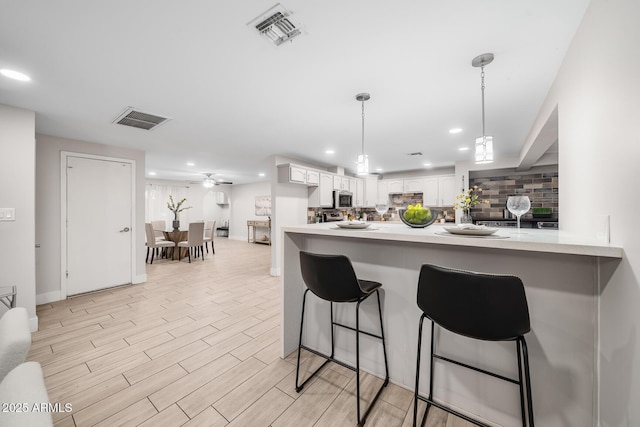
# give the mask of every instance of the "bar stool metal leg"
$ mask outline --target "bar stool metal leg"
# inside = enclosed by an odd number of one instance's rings
[[[378,290],[375,291],[377,298],[379,316],[381,331],[380,336],[364,331],[360,330],[359,310],[361,302],[365,300],[368,296],[356,301],[356,323],[355,328],[335,322],[333,315],[333,302],[330,302],[331,330],[331,355],[323,354],[302,344],[302,340],[306,299],[309,289],[306,289],[303,295],[303,300],[300,327],[299,342],[296,371],[296,392],[300,392],[309,380],[313,378],[325,365],[331,361],[356,372],[356,384],[357,416],[358,426],[363,426],[369,414],[382,392],[389,382],[388,364],[382,319],[380,296]],[[385,369],[385,377],[384,381],[364,413],[361,413],[360,396],[361,391],[360,384],[360,333],[382,340]],[[346,329],[353,330],[356,334],[356,366],[354,367],[338,360],[334,359],[335,345],[335,337],[334,330],[335,326],[340,326]],[[319,367],[305,380],[300,385],[300,361],[302,348],[326,359],[324,363]]]

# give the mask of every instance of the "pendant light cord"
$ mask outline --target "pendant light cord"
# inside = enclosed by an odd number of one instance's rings
[[[485,101],[484,94],[485,86],[484,79],[485,75],[484,70],[484,65],[482,65],[481,68],[481,86],[482,118],[482,133],[483,139],[486,135],[485,130]]]
[[[364,100],[360,103],[362,103],[362,155],[366,154],[365,153],[364,131],[365,121],[364,104]]]

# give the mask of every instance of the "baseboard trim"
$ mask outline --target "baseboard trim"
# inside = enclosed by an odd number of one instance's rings
[[[271,268],[270,271],[270,275],[276,277],[280,276],[281,274],[280,269],[278,268]]]
[[[145,274],[134,276],[132,284],[136,284],[145,283],[147,280],[147,275]]]
[[[63,299],[61,296],[61,291],[50,291],[52,292],[48,292],[36,295],[36,305],[40,305],[49,303],[59,301]]]

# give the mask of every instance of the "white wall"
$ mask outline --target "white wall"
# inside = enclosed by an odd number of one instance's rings
[[[624,257],[609,280],[601,284],[600,306],[599,357],[600,368],[599,379],[599,425],[603,427],[640,426],[640,347],[640,227],[637,222],[640,206],[638,170],[640,162],[640,56],[637,52],[640,45],[640,2],[636,0],[592,0],[539,115],[528,142],[533,139],[555,106],[559,107],[559,173],[562,179],[559,196],[560,210],[563,216],[562,230],[592,237],[602,214],[611,216],[611,243],[624,247]]]
[[[145,260],[144,211],[144,185],[145,153],[141,151],[39,134],[36,135],[35,154],[36,203],[35,210],[35,242],[41,245],[37,252],[36,281],[35,291],[38,304],[59,300],[61,289],[60,276],[61,250],[61,220],[60,151],[67,151],[135,160],[136,164],[136,222],[134,226],[137,251],[136,256],[134,282],[146,280]],[[91,248],[87,248],[87,256],[91,256]]]
[[[0,222],[0,240],[5,250],[0,259],[0,286],[16,285],[17,289],[17,306],[27,308],[32,330],[37,330],[37,319],[35,308],[36,281],[35,276],[36,257],[35,252],[35,179],[34,175],[35,163],[35,113],[12,107],[0,105],[0,167],[0,180],[3,184],[0,188],[0,208],[15,208],[15,222]],[[4,305],[0,305],[0,316],[4,311]]]
[[[229,233],[229,238],[239,240],[247,240],[247,220],[268,220],[268,216],[255,216],[255,200],[256,196],[262,196],[271,195],[271,187],[269,182],[256,182],[256,183],[237,185],[233,185],[231,189],[230,202],[230,213],[231,215],[229,223],[230,228]]]

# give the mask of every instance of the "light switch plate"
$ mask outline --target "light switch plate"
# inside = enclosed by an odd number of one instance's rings
[[[0,221],[15,221],[15,208],[0,208]]]

